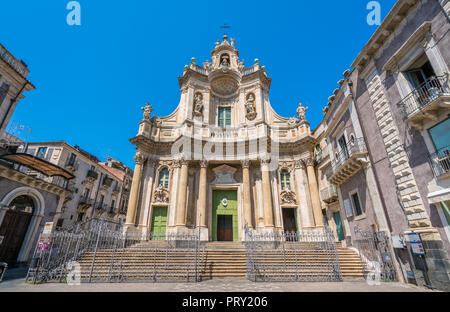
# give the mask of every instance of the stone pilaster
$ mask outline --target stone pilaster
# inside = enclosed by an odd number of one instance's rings
[[[297,190],[299,201],[300,225],[301,223],[302,228],[310,228],[314,227],[314,220],[313,211],[309,189],[308,180],[306,170],[306,166],[302,160],[297,160],[295,163],[295,171],[294,171]]]
[[[140,188],[142,176],[143,165],[146,159],[142,153],[138,152],[134,158],[136,163],[133,177],[128,208],[127,212],[126,223],[126,227],[130,227],[135,225],[137,208],[139,202],[140,194]]]
[[[206,228],[207,227],[206,220],[207,220],[206,215],[207,193],[207,174],[208,162],[206,161],[201,161],[200,164],[200,169],[199,192],[199,196],[197,208],[197,226],[200,227]]]
[[[253,228],[252,219],[251,195],[250,172],[250,162],[247,160],[243,160],[245,161],[241,161],[243,173],[243,202],[244,218],[244,222],[249,225],[248,226],[249,228]]]
[[[270,159],[266,158],[262,158],[261,161],[262,186],[263,197],[264,221],[265,227],[269,227],[274,228],[274,223],[272,199],[272,195],[270,183],[269,167]]]
[[[324,226],[323,221],[322,211],[317,181],[314,168],[314,158],[307,158],[305,162],[307,169],[308,181],[311,198],[313,212],[315,224],[316,227],[320,227]]]
[[[178,192],[176,210],[176,226],[186,226],[186,215],[187,195],[188,173],[188,162],[184,159],[180,159],[181,167],[180,178],[178,182]]]

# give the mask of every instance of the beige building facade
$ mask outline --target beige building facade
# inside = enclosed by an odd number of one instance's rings
[[[171,115],[164,117],[151,116],[153,109],[147,103],[137,136],[131,139],[137,150],[135,158],[136,166],[132,184],[126,224],[128,230],[145,232],[172,233],[186,233],[194,229],[200,231],[202,241],[244,241],[246,225],[260,234],[323,227],[323,222],[316,173],[314,166],[314,147],[316,143],[305,117],[306,107],[299,104],[296,117],[286,118],[279,116],[272,108],[269,97],[271,79],[256,58],[254,65],[245,67],[235,46],[235,41],[224,36],[222,41],[218,41],[211,54],[211,59],[201,66],[196,63],[194,57],[179,79],[181,98],[178,107]]]

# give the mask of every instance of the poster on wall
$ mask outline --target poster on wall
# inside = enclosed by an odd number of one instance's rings
[[[409,233],[408,235],[411,247],[412,253],[416,255],[425,255],[425,252],[420,235],[419,233]]]
[[[47,222],[44,227],[43,231],[39,238],[38,249],[38,251],[49,250],[50,247],[50,243],[51,235],[54,223],[52,222]]]
[[[348,199],[344,200],[344,207],[346,214],[347,217],[349,217],[353,216],[353,213],[350,201],[351,200]]]

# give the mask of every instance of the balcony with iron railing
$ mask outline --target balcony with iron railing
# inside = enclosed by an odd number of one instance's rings
[[[68,159],[66,162],[64,167],[70,171],[74,172],[78,169],[79,165],[79,163],[74,160],[72,160]]]
[[[421,128],[424,122],[437,119],[438,116],[442,114],[448,113],[450,106],[450,91],[448,79],[448,74],[439,77],[433,76],[427,80],[400,101],[398,105],[400,109],[403,113],[403,117],[406,122],[417,128]]]
[[[432,166],[435,177],[439,177],[450,174],[450,146],[447,146],[434,153],[429,156],[429,160],[431,165]]]
[[[23,61],[19,60],[12,55],[4,46],[0,44],[0,59],[2,59],[24,78],[28,77],[29,71],[26,65]]]
[[[82,197],[79,202],[78,205],[78,209],[83,212],[90,208],[93,204],[93,200],[89,198],[83,197]]]
[[[329,186],[321,189],[320,192],[321,199],[325,202],[329,204],[337,201],[338,199],[337,191],[335,186],[331,184]]]
[[[89,170],[87,173],[87,174],[86,178],[89,179],[93,180],[94,181],[98,179],[98,174],[97,172],[93,170]]]
[[[351,141],[337,154],[332,162],[333,175],[329,178],[329,182],[335,185],[340,185],[346,181],[363,167],[367,162],[367,151],[365,143],[363,138],[358,138]]]

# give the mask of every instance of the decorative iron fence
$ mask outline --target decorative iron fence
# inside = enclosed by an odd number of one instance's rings
[[[390,248],[389,238],[385,232],[377,232],[375,233],[367,231],[363,231],[358,225],[355,225],[355,238],[356,246],[359,252],[364,268],[364,273],[366,280],[370,275],[374,276],[378,273],[381,281],[396,281],[396,275]]]
[[[403,112],[404,118],[406,120],[414,114],[418,112],[428,105],[433,101],[439,97],[445,94],[450,94],[450,90],[447,79],[447,74],[438,77],[434,76],[430,78],[423,83],[404,98],[402,100],[398,105]]]
[[[436,177],[440,176],[449,172],[450,172],[450,146],[448,146],[441,149],[435,153],[431,154],[429,158],[430,163],[433,169],[433,171]]]
[[[306,230],[295,232],[276,233],[264,234],[257,234],[246,226],[245,231],[246,235],[245,244],[247,259],[247,279],[256,282],[260,281],[264,282],[277,281],[308,281],[312,282],[323,281],[342,281],[342,277],[334,235],[330,229],[326,227],[322,230]]]
[[[78,225],[74,231],[56,231],[51,236],[50,244],[44,249],[38,246],[35,253],[35,265],[31,265],[27,277],[27,281],[42,282],[64,282],[76,275],[83,282],[93,283],[98,282],[196,282],[200,281],[199,269],[203,258],[201,252],[199,235],[194,233],[182,235],[178,234],[156,234],[144,235],[140,233],[124,233],[122,227],[118,230],[110,229],[107,222],[89,220],[90,224],[87,229],[82,225]]]

